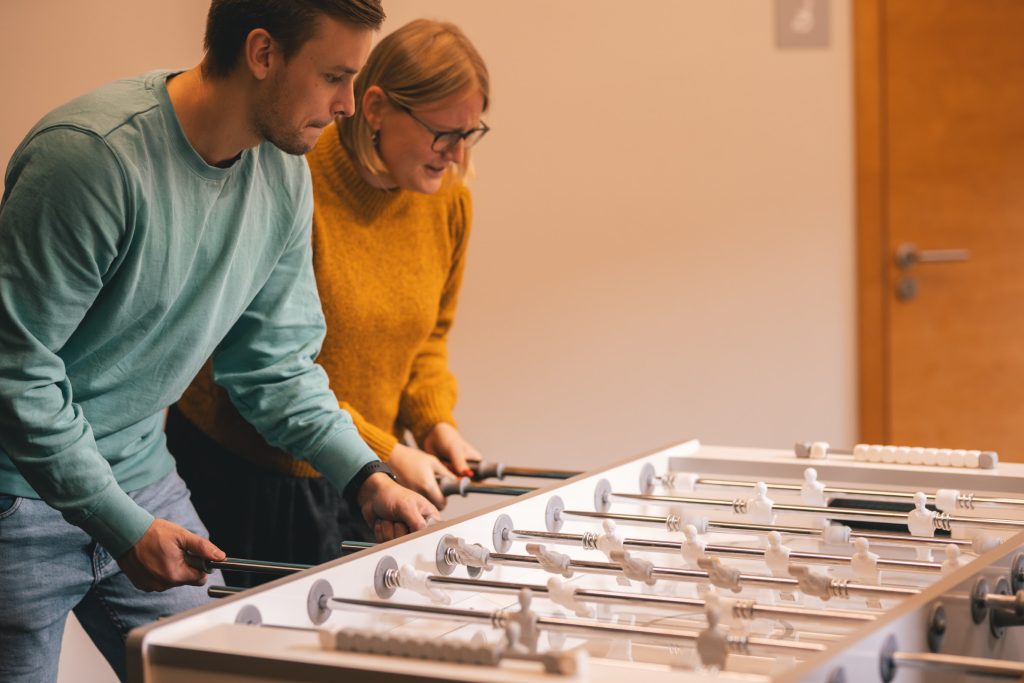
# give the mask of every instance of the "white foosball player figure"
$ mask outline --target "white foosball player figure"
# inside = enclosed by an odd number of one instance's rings
[[[688,524],[683,527],[684,539],[680,544],[680,548],[682,556],[687,565],[691,567],[697,567],[699,559],[705,557],[706,543],[698,537],[697,529],[693,524]]]
[[[908,528],[911,535],[921,537],[933,537],[935,529],[934,520],[938,513],[936,511],[927,509],[926,505],[927,501],[926,493],[918,492],[914,495],[915,508],[908,513]]]
[[[698,636],[696,640],[696,648],[703,667],[712,671],[720,671],[725,669],[729,649],[727,632],[719,623],[720,617],[719,608],[715,603],[706,604],[705,612],[708,625]]]
[[[467,543],[463,538],[453,538],[449,537],[447,540],[448,547],[453,551],[459,564],[469,567],[480,568],[489,571],[493,569],[493,565],[490,564],[490,554],[488,550],[479,544],[473,544]]]
[[[733,567],[723,564],[720,557],[706,556],[698,560],[698,566],[703,570],[707,572],[710,583],[715,586],[721,588],[725,588],[737,593],[741,591],[741,571]]]
[[[855,551],[851,558],[851,568],[854,575],[859,582],[877,586],[880,582],[880,573],[878,569],[878,555],[869,550],[869,541],[865,538],[859,537],[854,540]]]
[[[624,551],[624,539],[617,529],[613,520],[605,520],[602,524],[603,532],[598,538],[596,542],[596,548],[603,553],[611,561],[613,551]],[[616,580],[619,585],[629,585],[629,579],[623,576],[619,576]]]
[[[624,540],[622,536],[618,531],[613,520],[604,520],[602,524],[603,532],[598,538],[596,543],[597,549],[610,558],[613,550],[624,550]]]
[[[653,575],[654,566],[652,562],[640,558],[634,557],[627,551],[624,550],[612,551],[611,561],[619,565],[622,569],[624,576],[629,579],[641,582],[649,586],[655,585],[656,581]]]
[[[782,543],[782,535],[777,531],[772,531],[766,536],[768,546],[765,551],[764,560],[772,575],[778,577],[789,578],[790,555],[791,550]],[[793,601],[797,598],[791,590],[781,590],[778,594],[782,600]]]
[[[670,471],[661,476],[661,482],[670,490],[674,492],[694,492],[700,475],[693,473],[676,472]]]
[[[560,577],[550,577],[547,583],[548,593],[548,598],[553,602],[574,612],[577,616],[585,618],[594,618],[596,611],[592,605],[580,601],[576,596],[576,588],[562,580]]]
[[[954,512],[958,507],[958,502],[960,498],[960,491],[953,489],[938,489],[935,495],[935,507],[944,512]]]
[[[436,603],[447,605],[451,603],[451,597],[445,592],[432,585],[429,579],[430,575],[426,572],[416,570],[412,565],[406,564],[401,567],[399,573],[399,586],[418,593],[428,598]]]
[[[824,545],[829,546],[845,546],[849,544],[851,539],[852,529],[847,526],[839,524],[833,524],[828,518],[824,518],[817,521],[821,528],[821,539]]]
[[[831,595],[831,580],[828,576],[812,571],[810,567],[806,565],[797,565],[795,564],[790,566],[790,575],[797,580],[800,592],[806,595],[819,598],[824,601],[830,600]]]
[[[507,642],[510,649],[536,654],[539,640],[538,616],[530,609],[532,601],[532,592],[524,587],[519,593],[520,610],[505,613],[505,620],[504,624]]]
[[[960,548],[954,544],[947,544],[944,551],[946,559],[942,562],[942,573],[949,573],[955,571],[969,562],[969,558],[962,557]]]
[[[1003,539],[999,534],[982,528],[967,528],[966,535],[971,542],[971,552],[978,555],[983,554],[999,545]]]
[[[765,551],[764,559],[772,575],[779,577],[789,577],[790,549],[782,544],[782,539],[781,534],[777,531],[771,531],[767,536],[768,546]]]
[[[566,578],[572,578],[574,571],[571,566],[572,558],[568,555],[547,549],[544,545],[529,543],[525,548],[528,553],[536,558],[541,568],[550,573],[559,574]]]
[[[767,485],[763,482],[758,482],[755,486],[755,496],[747,501],[747,514],[755,523],[762,524],[773,524],[775,516],[773,512],[774,502],[767,495]]]
[[[801,500],[805,505],[823,507],[828,505],[824,493],[825,485],[817,480],[817,471],[813,468],[806,468],[804,472],[804,481],[801,486]]]

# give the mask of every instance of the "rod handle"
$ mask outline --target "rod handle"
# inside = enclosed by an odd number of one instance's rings
[[[446,476],[438,477],[438,484],[443,495],[447,497],[455,495],[466,496],[466,488],[471,481],[468,477],[464,477],[457,479],[453,477]]]
[[[471,463],[470,467],[474,472],[474,479],[479,480],[490,478],[504,479],[506,466],[502,463],[494,463],[486,461],[479,461],[481,462]]]
[[[187,565],[193,568],[208,574],[212,573],[213,567],[209,561],[201,557],[190,552],[185,552],[184,558]]]

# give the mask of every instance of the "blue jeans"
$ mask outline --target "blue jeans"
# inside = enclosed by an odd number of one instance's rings
[[[0,682],[51,683],[56,680],[63,632],[68,614],[72,609],[87,633],[122,681],[125,677],[125,640],[130,629],[210,601],[203,587],[184,586],[157,593],[146,593],[135,588],[109,553],[79,528],[66,522],[58,512],[43,501],[0,494]],[[160,481],[131,493],[131,498],[156,517],[166,519],[204,536],[208,536],[190,501],[187,487],[174,471]],[[207,583],[223,583],[218,572]]]

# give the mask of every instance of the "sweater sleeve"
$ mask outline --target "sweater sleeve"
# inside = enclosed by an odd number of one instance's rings
[[[132,212],[131,194],[119,160],[99,136],[69,127],[47,129],[35,135],[13,157],[7,177],[5,194],[0,209],[0,333],[0,448],[43,500],[118,557],[138,541],[154,520],[118,486],[108,462],[98,451],[93,430],[74,397],[74,390],[59,351],[78,329],[111,272],[117,267],[120,244],[129,238]]]
[[[360,436],[382,461],[387,462],[394,447],[399,442],[394,434],[377,426],[370,422],[348,402],[340,401],[339,404],[342,409],[349,413],[358,431]]]
[[[212,357],[214,380],[224,388],[241,415],[257,429],[268,443],[308,462],[341,492],[361,467],[378,458],[361,439],[350,415],[342,409],[329,387],[326,372],[315,362],[325,334],[325,324],[313,274],[311,248],[312,198],[307,174],[296,214],[297,222],[283,254],[268,280],[215,351]]]
[[[456,192],[449,225],[452,248],[451,263],[439,303],[436,323],[430,335],[418,351],[412,365],[409,379],[400,398],[399,419],[412,433],[418,444],[422,442],[436,424],[446,422],[455,425],[454,410],[457,398],[457,381],[448,366],[447,338],[454,320],[460,286],[462,281],[472,216],[472,201],[468,188],[460,183]]]

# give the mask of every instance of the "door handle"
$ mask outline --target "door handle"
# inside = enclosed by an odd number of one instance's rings
[[[942,249],[920,250],[913,244],[905,243],[897,247],[895,254],[896,263],[899,268],[906,269],[915,264],[962,262],[968,261],[970,256],[969,249]]]
[[[965,249],[945,249],[919,250],[914,244],[905,243],[896,248],[895,255],[895,262],[901,273],[895,292],[897,298],[902,301],[909,301],[916,297],[919,285],[909,269],[916,264],[926,264],[964,262],[969,260],[970,252]]]

